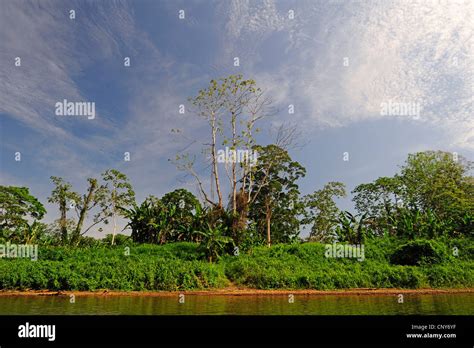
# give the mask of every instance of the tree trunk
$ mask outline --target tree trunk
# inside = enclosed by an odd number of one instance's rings
[[[113,220],[113,231],[111,245],[113,246],[115,241],[116,229],[117,226],[116,221],[116,209],[115,204],[116,194],[116,190],[115,186],[114,186],[112,194],[112,202]]]
[[[232,142],[233,146],[234,154],[235,155],[232,162],[232,190],[233,188],[232,203],[233,213],[235,214],[237,210],[237,180],[236,176],[237,156],[237,150],[236,129],[236,117],[234,111],[232,114]]]
[[[267,236],[267,243],[268,247],[271,247],[271,212],[270,205],[268,202],[266,205],[266,218]]]
[[[216,133],[217,133],[215,116],[214,114],[210,117],[212,117],[211,125],[212,129],[212,142],[211,147],[213,171],[216,188],[216,189],[218,196],[218,207],[221,208],[223,207],[222,195],[220,186],[218,170],[217,158],[216,147]]]
[[[114,244],[116,232],[116,226],[117,228],[116,219],[116,215],[114,211],[113,216],[113,233],[111,245],[113,246]]]
[[[60,215],[61,213],[60,222],[61,239],[63,244],[66,244],[67,240],[67,224],[66,209],[67,211],[66,205],[66,201],[65,197],[61,197],[59,205],[60,205]]]
[[[86,217],[89,206],[93,198],[94,192],[97,185],[97,181],[95,180],[91,180],[87,196],[85,198],[82,208],[80,212],[79,219],[72,240],[73,243],[78,243],[79,241],[80,235],[85,218]]]

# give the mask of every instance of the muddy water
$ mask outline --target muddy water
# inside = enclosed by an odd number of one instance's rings
[[[474,294],[470,293],[456,294],[405,294],[403,303],[398,303],[398,296],[391,295],[294,295],[294,303],[289,303],[288,295],[253,295],[231,296],[209,295],[185,295],[184,303],[180,303],[178,297],[123,296],[77,296],[74,303],[70,303],[70,298],[66,296],[0,296],[0,314],[26,314],[35,315],[60,314],[145,315],[410,315],[414,314],[429,315],[474,315]]]

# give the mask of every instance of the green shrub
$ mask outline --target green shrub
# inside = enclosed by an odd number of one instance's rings
[[[225,258],[225,268],[226,276],[233,282],[239,285],[263,289],[323,289],[358,288],[412,288],[435,287],[469,287],[474,285],[473,275],[468,275],[468,269],[472,269],[473,263],[460,260],[452,260],[445,255],[445,248],[442,244],[434,242],[432,247],[442,255],[440,267],[435,276],[431,275],[432,265],[426,262],[422,262],[421,266],[411,266],[391,265],[388,261],[393,250],[397,249],[396,240],[387,238],[386,240],[368,240],[365,246],[366,254],[365,261],[361,262],[351,259],[324,258],[324,245],[316,243],[306,243],[299,245],[276,245],[270,248],[265,247],[255,248],[249,253],[234,257]],[[461,263],[466,270],[458,273],[458,267]]]
[[[402,265],[410,265],[412,266],[424,264],[433,264],[442,262],[447,260],[448,256],[446,248],[444,245],[435,241],[431,240],[418,239],[409,242],[397,248],[390,258],[390,262],[393,264]]]
[[[100,242],[103,244],[108,245],[112,245],[112,239],[115,239],[114,240],[114,245],[117,246],[130,246],[134,244],[134,243],[131,237],[123,234],[117,233],[114,238],[112,234],[107,234]]]
[[[109,246],[74,248],[66,247],[40,247],[38,261],[26,259],[0,259],[0,289],[97,290],[101,289],[128,290],[169,290],[173,291],[218,288],[229,285],[229,281],[237,285],[261,289],[321,289],[370,288],[474,287],[474,260],[466,256],[466,250],[472,250],[472,240],[427,241],[417,240],[398,246],[396,239],[386,237],[379,239],[368,239],[365,245],[365,260],[360,262],[355,259],[326,258],[324,244],[310,243],[256,247],[238,256],[226,255],[214,263],[207,262],[206,256],[195,243],[171,243],[160,246],[147,244],[124,246]],[[452,246],[459,246],[459,257],[447,256]],[[392,264],[388,261],[399,261],[402,265]],[[416,265],[405,265],[408,261]]]
[[[74,290],[91,291],[101,289],[128,290],[185,290],[221,287],[227,285],[228,281],[225,276],[223,264],[211,264],[198,258],[202,256],[196,250],[196,245],[189,243],[181,243],[174,245],[157,246],[149,245],[142,245],[135,247],[130,247],[130,255],[126,257],[123,247],[110,247],[70,249],[61,247],[57,248],[40,248],[40,255],[37,261],[21,259],[0,259],[0,289],[31,289]]]
[[[388,262],[391,256],[400,244],[400,240],[396,238],[388,236],[379,237],[367,238],[365,244],[365,258],[368,260],[372,260],[382,262]]]
[[[447,246],[448,252],[452,255],[457,259],[474,261],[474,239],[471,237],[466,237],[464,238],[457,238],[455,239],[451,238],[447,238],[443,240]],[[457,251],[455,254],[455,250]]]

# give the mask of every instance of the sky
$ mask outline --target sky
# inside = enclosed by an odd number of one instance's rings
[[[53,222],[58,216],[58,208],[46,202],[53,187],[49,176],[62,176],[79,192],[85,192],[88,177],[97,177],[107,168],[116,168],[129,176],[140,203],[149,193],[159,197],[181,186],[197,194],[195,182],[169,161],[194,139],[198,145],[208,135],[205,123],[189,110],[187,100],[212,79],[237,74],[253,79],[272,100],[278,113],[262,121],[258,143],[267,144],[274,142],[275,129],[282,124],[297,126],[301,133],[297,140],[302,146],[290,149],[290,155],[305,167],[308,175],[299,182],[302,194],[312,193],[331,180],[346,183],[349,196],[338,201],[340,209],[353,209],[350,192],[356,185],[394,174],[410,153],[428,150],[445,150],[474,160],[473,73],[474,4],[471,0],[377,1],[306,0],[220,1],[203,0],[169,1],[28,1],[0,0],[0,185],[25,186],[42,201],[48,212],[44,222]],[[95,117],[57,115],[55,104],[64,100],[75,102],[95,102]],[[202,165],[197,171],[204,176],[208,175],[208,169]],[[414,112],[402,113],[401,107],[413,107]],[[386,105],[401,106],[383,112]],[[130,161],[124,161],[124,152],[130,153]],[[181,104],[186,106],[184,114],[178,112]],[[123,64],[126,57],[130,58],[130,67]],[[289,113],[289,105],[294,105],[294,113]],[[178,136],[171,129],[181,129]]]

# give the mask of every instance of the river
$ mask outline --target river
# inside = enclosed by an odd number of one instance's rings
[[[403,303],[399,303],[399,296],[391,295],[301,295],[295,294],[291,304],[288,295],[242,295],[238,296],[222,295],[186,295],[183,300],[173,296],[76,296],[75,302],[71,304],[69,296],[0,296],[0,315],[65,315],[69,314],[84,315],[94,314],[107,315],[259,315],[411,315],[415,314],[426,315],[474,315],[474,293],[459,293],[457,294],[404,294]]]

